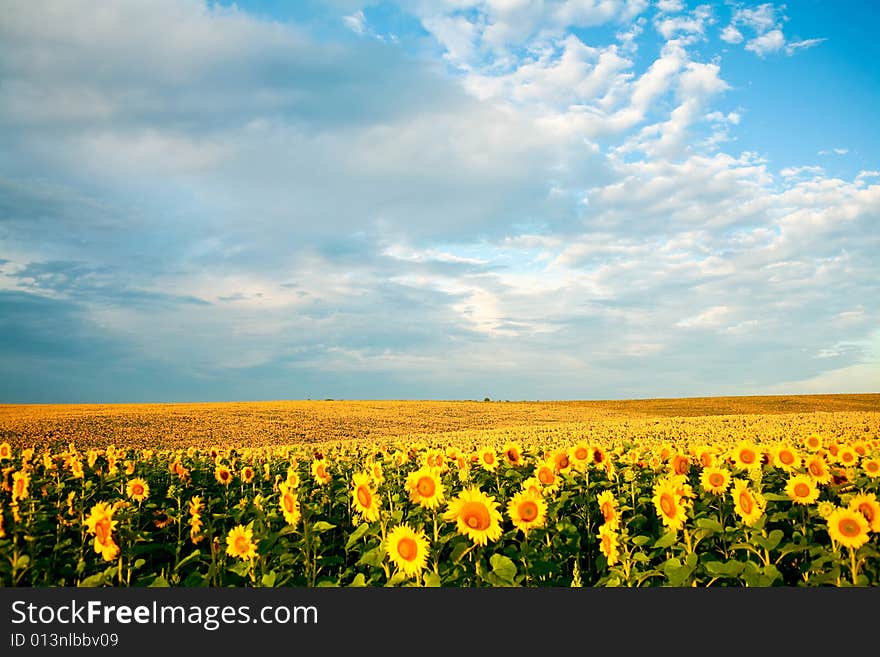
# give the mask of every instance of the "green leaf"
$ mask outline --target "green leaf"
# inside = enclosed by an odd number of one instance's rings
[[[276,571],[271,571],[268,573],[263,575],[261,579],[261,585],[264,587],[274,587],[276,579]]]
[[[708,574],[714,577],[737,577],[743,569],[744,563],[732,560],[732,561],[723,562],[719,561],[710,561],[705,563],[704,566]]]
[[[367,587],[366,579],[363,573],[358,573],[355,577],[352,582],[349,586],[352,587]]]
[[[196,549],[189,555],[180,561],[176,567],[175,572],[179,571],[181,568],[195,560],[200,556],[200,550]]]
[[[459,563],[465,553],[469,550],[471,546],[469,542],[464,541],[460,541],[454,545],[450,558],[455,563]]]
[[[652,540],[649,536],[639,535],[632,538],[631,541],[634,545],[639,546],[639,547],[648,543]]]
[[[30,557],[27,555],[20,555],[17,559],[14,566],[15,570],[26,569],[30,562]]]
[[[430,572],[424,575],[424,583],[425,587],[441,587],[441,582],[439,574],[432,572]]]
[[[407,580],[407,576],[404,572],[400,571],[396,571],[388,581],[385,586],[390,587],[396,586],[403,583]]]
[[[323,520],[315,523],[311,528],[314,532],[321,533],[335,528],[337,526]]]
[[[152,582],[148,587],[168,587],[170,586],[168,582],[164,576],[158,575]]]
[[[678,536],[676,531],[669,531],[661,537],[655,542],[653,547],[658,548],[667,548],[672,546],[677,542]]]
[[[242,577],[246,577],[248,573],[249,568],[249,564],[244,561],[239,561],[233,565],[228,567],[229,571],[230,571]]]
[[[724,528],[722,524],[716,520],[711,518],[701,518],[696,521],[696,527],[716,533],[720,533],[724,531]]]
[[[146,559],[138,559],[134,562],[133,567],[134,570],[140,569],[146,562]]]
[[[350,536],[346,544],[345,549],[347,551],[351,549],[356,543],[360,538],[362,538],[369,528],[369,523],[361,523]]]
[[[790,497],[786,495],[777,494],[768,492],[761,495],[768,501],[772,501],[776,502],[785,501],[790,502],[792,501]]]
[[[500,554],[493,554],[490,558],[490,563],[493,573],[505,582],[512,583],[517,573],[517,568],[513,561],[507,556]]]
[[[104,573],[98,573],[88,577],[81,581],[78,585],[80,587],[96,587],[101,586],[104,582]]]
[[[363,554],[357,563],[357,565],[365,565],[377,567],[381,567],[385,554],[380,545],[379,547],[374,548]]]

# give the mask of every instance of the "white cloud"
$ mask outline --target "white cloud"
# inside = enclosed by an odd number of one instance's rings
[[[816,46],[827,40],[826,38],[813,38],[804,40],[787,43],[785,48],[786,54],[790,56],[793,55],[796,51],[808,49]]]
[[[785,44],[784,36],[781,30],[775,29],[760,35],[748,41],[745,46],[745,49],[754,52],[760,56],[764,56],[768,54],[782,49]]]
[[[702,329],[719,327],[726,322],[732,310],[729,306],[720,305],[707,309],[695,316],[689,317],[676,322],[675,326],[682,328],[693,328]]]
[[[721,32],[720,38],[724,41],[728,43],[734,44],[742,42],[744,38],[741,32],[733,25],[727,25]]]
[[[357,34],[361,35],[365,33],[366,29],[366,18],[362,10],[360,10],[350,15],[344,16],[342,20],[346,25],[350,29]]]
[[[683,0],[657,0],[657,7],[660,12],[673,13],[682,11],[685,7]]]
[[[823,176],[825,172],[821,166],[808,166],[792,167],[785,168],[780,171],[781,175],[786,178],[791,178],[806,175],[817,177],[819,176]]]

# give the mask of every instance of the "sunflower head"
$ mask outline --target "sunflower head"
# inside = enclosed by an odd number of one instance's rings
[[[408,476],[405,484],[412,502],[429,509],[436,509],[444,500],[444,488],[438,471],[428,466],[424,466],[413,472]]]
[[[802,474],[797,474],[790,477],[785,487],[785,491],[795,504],[808,505],[813,503],[818,499],[819,493],[819,488],[814,479],[808,475]]]
[[[148,498],[150,490],[148,483],[143,478],[133,478],[128,481],[126,487],[126,493],[128,497],[138,502],[140,502]]]
[[[252,559],[257,556],[257,547],[258,541],[253,540],[253,531],[250,525],[246,526],[238,525],[229,531],[226,537],[226,554],[232,557],[236,557],[246,561]]]
[[[609,527],[615,529],[619,527],[620,519],[617,501],[611,491],[607,490],[597,495],[597,500],[599,508],[604,520],[604,524],[609,525]]]
[[[874,493],[859,493],[852,498],[849,503],[849,509],[860,512],[865,518],[868,523],[870,531],[880,534],[880,505]]]
[[[686,512],[686,508],[678,491],[678,486],[674,482],[667,480],[662,480],[655,485],[654,490],[654,495],[652,499],[657,513],[663,524],[671,530],[677,530],[683,527],[687,517]]]
[[[834,541],[845,547],[856,549],[865,544],[869,539],[869,523],[860,512],[852,509],[836,508],[826,519],[829,535]]]
[[[760,468],[762,464],[761,452],[753,442],[749,441],[741,441],[734,449],[730,455],[736,467],[743,470],[748,470]]]
[[[523,461],[522,450],[521,446],[517,443],[512,441],[507,443],[503,447],[503,454],[507,463],[512,466],[517,466],[521,465]]]
[[[619,561],[619,534],[610,526],[607,523],[600,526],[598,531],[599,545],[600,552],[606,557],[608,567],[613,566]]]
[[[501,537],[502,533],[501,523],[502,517],[494,497],[489,496],[473,486],[464,490],[449,503],[446,511],[443,516],[445,520],[455,522],[459,533],[468,537],[477,545],[486,545],[488,541],[494,541]]]
[[[414,577],[421,573],[426,566],[429,548],[428,540],[423,531],[415,531],[407,525],[398,525],[389,531],[385,540],[385,551],[392,563],[407,577]]]
[[[730,485],[731,481],[730,473],[726,469],[715,467],[705,467],[701,474],[700,480],[702,488],[707,492],[713,495],[723,495]]]
[[[368,522],[373,522],[379,519],[379,514],[380,500],[378,496],[371,486],[372,481],[370,475],[364,472],[360,472],[353,475],[352,486],[352,500],[354,508]]]
[[[745,525],[750,526],[755,525],[762,516],[766,507],[766,502],[762,496],[749,488],[749,482],[742,480],[735,480],[732,493],[735,511]]]
[[[541,527],[545,524],[547,506],[542,496],[529,489],[524,489],[511,498],[507,506],[507,513],[515,527],[527,535],[532,528]]]
[[[490,447],[485,447],[479,450],[479,464],[485,471],[494,472],[498,466],[498,458],[494,448]]]
[[[289,486],[282,482],[279,487],[279,505],[286,522],[290,525],[296,525],[299,521],[301,516],[300,507],[295,488]]]

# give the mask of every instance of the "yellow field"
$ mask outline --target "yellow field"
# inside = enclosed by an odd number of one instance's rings
[[[417,436],[442,439],[452,432],[514,429],[525,434],[539,427],[546,431],[561,425],[583,425],[581,429],[602,434],[617,431],[621,437],[667,436],[674,432],[706,434],[731,428],[760,433],[769,425],[779,425],[779,419],[759,417],[763,415],[792,414],[781,426],[828,425],[834,431],[876,431],[880,394],[692,398],[615,401],[532,402],[430,401],[289,401],[177,404],[0,405],[0,440],[19,446],[65,445],[72,440],[80,447],[176,447],[228,445],[239,447],[296,444],[355,439],[384,440]],[[711,416],[705,421],[681,419]]]
[[[0,407],[0,586],[864,586],[880,585],[880,395],[853,395],[584,402],[295,401],[262,403]]]

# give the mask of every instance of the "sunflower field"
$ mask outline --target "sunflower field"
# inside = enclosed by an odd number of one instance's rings
[[[880,413],[842,413],[756,416],[746,422],[734,416],[680,419],[621,418],[595,423],[576,422],[305,443],[283,445],[138,447],[0,444],[0,586],[303,586],[592,587],[599,586],[758,587],[781,586],[874,586],[880,583]]]

